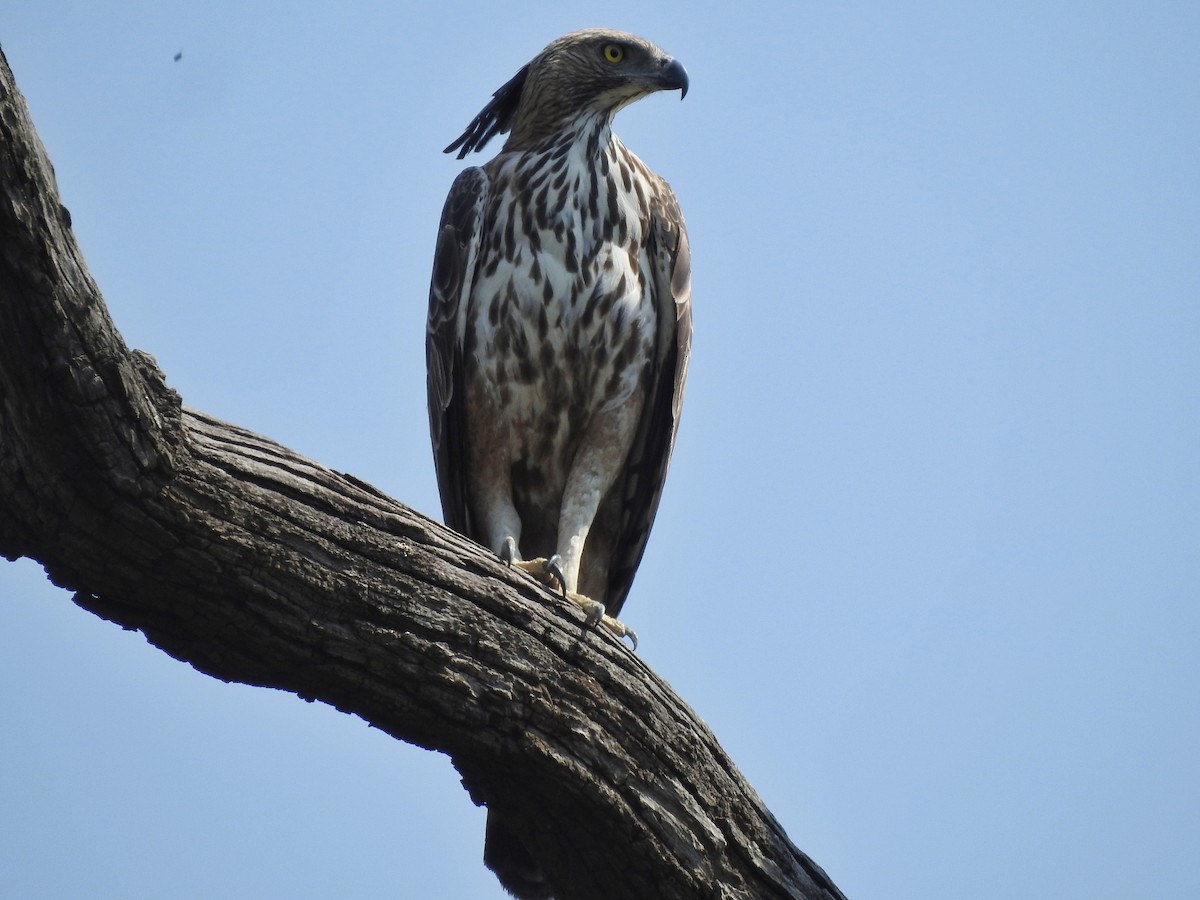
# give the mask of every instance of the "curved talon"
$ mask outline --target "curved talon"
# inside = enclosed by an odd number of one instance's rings
[[[506,565],[511,566],[517,555],[516,544],[515,539],[511,536],[507,536],[503,542],[498,556]]]
[[[602,620],[605,627],[612,633],[618,637],[618,639],[628,637],[632,645],[632,649],[636,651],[638,644],[638,638],[636,632],[631,628],[619,620],[609,616],[605,615]]]
[[[605,619],[605,606],[601,603],[594,601],[589,601],[586,605],[580,604],[586,613],[585,624],[585,628],[594,628]]]
[[[561,595],[563,599],[567,599],[566,579],[562,569],[562,560],[560,554],[554,554],[545,561],[544,566],[545,572],[553,576],[557,581],[561,590]]]

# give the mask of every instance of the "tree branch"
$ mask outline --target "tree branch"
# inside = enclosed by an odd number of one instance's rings
[[[0,57],[0,554],[35,558],[87,610],[144,634],[163,651],[223,680],[281,688],[353,712],[394,737],[450,754],[474,801],[494,806],[525,841],[561,898],[842,897],[822,871],[793,845],[698,717],[626,647],[604,631],[584,631],[581,611],[494,560],[490,553],[351,477],[328,470],[275,443],[182,406],[150,356],[125,347],[82,260],[44,152],[4,58]]]

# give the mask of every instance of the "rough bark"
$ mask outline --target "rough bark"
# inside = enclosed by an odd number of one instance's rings
[[[223,680],[282,688],[354,713],[391,735],[450,755],[474,801],[495,806],[529,846],[561,898],[842,897],[820,869],[794,846],[702,722],[636,655],[606,632],[583,631],[581,612],[496,561],[488,552],[349,476],[333,472],[270,441],[183,406],[149,356],[125,347],[81,258],[46,157],[7,66],[0,58],[0,554],[36,558],[81,607],[144,634],[163,651]]]

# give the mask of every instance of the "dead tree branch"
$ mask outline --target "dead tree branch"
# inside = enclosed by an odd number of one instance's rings
[[[523,838],[562,898],[842,897],[822,871],[792,844],[698,716],[634,654],[605,632],[583,631],[581,612],[495,560],[488,552],[349,476],[338,474],[263,438],[184,407],[150,357],[125,347],[82,260],[48,162],[4,58],[0,60],[0,555],[33,557],[87,610],[144,634],[160,649],[220,679],[281,688],[351,711],[392,736],[450,755],[474,801],[494,805]]]

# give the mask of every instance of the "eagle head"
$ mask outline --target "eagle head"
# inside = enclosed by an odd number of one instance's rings
[[[494,134],[511,132],[505,150],[524,150],[562,131],[583,115],[590,115],[608,122],[619,109],[652,92],[678,89],[685,97],[689,83],[685,67],[649,41],[628,33],[606,29],[584,29],[555,39],[494,94],[493,98],[446,152],[457,150],[460,159],[472,150],[480,150]]]

